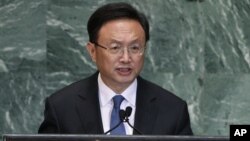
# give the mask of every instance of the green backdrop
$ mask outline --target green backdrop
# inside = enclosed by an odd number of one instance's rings
[[[147,48],[145,65],[141,76],[156,83],[172,92],[187,101],[194,133],[198,135],[229,135],[229,124],[250,124],[250,23],[250,0],[126,0],[146,14],[150,22],[151,39]],[[86,51],[85,45],[88,40],[86,25],[89,16],[97,7],[116,0],[0,0],[0,135],[6,133],[36,133],[43,118],[44,98],[61,88],[69,84],[92,74],[96,69]]]

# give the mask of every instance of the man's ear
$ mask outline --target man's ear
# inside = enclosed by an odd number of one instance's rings
[[[96,48],[94,44],[90,42],[88,42],[86,46],[89,54],[93,62],[96,62]]]

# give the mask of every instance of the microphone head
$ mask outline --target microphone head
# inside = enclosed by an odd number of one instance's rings
[[[130,116],[132,112],[132,108],[129,106],[127,107],[126,108],[126,113],[125,111],[126,117],[129,117]]]
[[[126,112],[124,110],[120,110],[119,113],[120,119],[121,121],[125,121],[126,116]]]

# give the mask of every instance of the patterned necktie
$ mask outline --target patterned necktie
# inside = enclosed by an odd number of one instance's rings
[[[114,106],[112,111],[111,116],[110,128],[112,128],[118,124],[118,122],[119,124],[121,120],[119,115],[120,107],[121,104],[124,99],[124,97],[120,95],[117,95],[113,97]],[[122,122],[119,126],[110,132],[111,135],[126,135],[126,133],[125,128],[123,123]]]

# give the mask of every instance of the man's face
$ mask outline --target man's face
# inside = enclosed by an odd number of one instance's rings
[[[97,44],[98,44],[107,48],[114,47],[122,47],[124,50],[119,53],[114,54],[103,48],[99,46],[92,43],[88,43],[87,47],[92,59],[96,64],[100,72],[102,80],[104,81],[104,83],[116,92],[121,92],[129,86],[138,75],[143,67],[144,59],[144,53],[138,54],[134,54],[129,51],[128,52],[128,48],[135,47],[133,46],[145,47],[145,33],[141,25],[137,21],[129,19],[120,19],[114,20],[108,22],[102,26],[99,32],[98,37]]]

